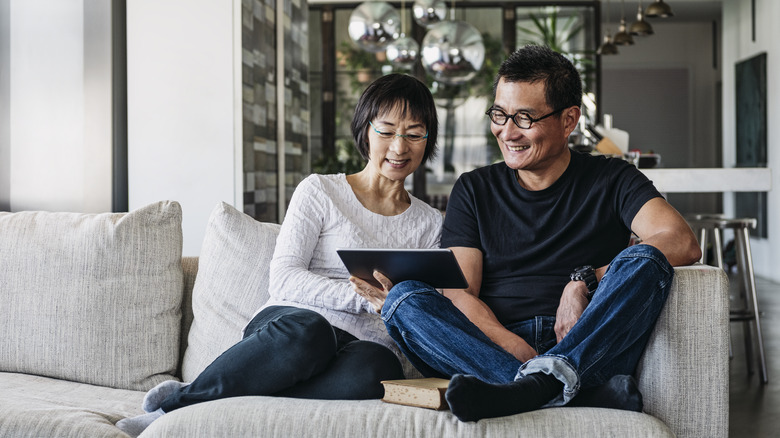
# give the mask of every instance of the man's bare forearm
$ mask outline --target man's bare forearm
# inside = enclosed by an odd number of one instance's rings
[[[505,328],[498,320],[492,311],[485,303],[475,296],[463,291],[445,291],[444,293],[462,313],[495,343],[521,361],[524,362],[536,356],[537,352],[522,338]]]

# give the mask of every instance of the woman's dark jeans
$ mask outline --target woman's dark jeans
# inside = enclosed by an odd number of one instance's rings
[[[201,402],[237,396],[266,395],[315,399],[367,399],[382,398],[384,391],[380,380],[404,378],[400,361],[391,350],[377,343],[359,340],[350,334],[333,326],[323,317],[314,311],[286,306],[271,306],[258,313],[246,327],[244,338],[217,358],[189,385],[177,391],[163,401],[161,408],[166,412]]]

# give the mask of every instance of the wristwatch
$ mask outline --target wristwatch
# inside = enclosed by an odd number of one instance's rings
[[[586,284],[588,291],[587,297],[590,302],[597,288],[598,284],[594,268],[588,264],[584,266],[578,267],[570,274],[570,279],[573,281],[582,281]]]

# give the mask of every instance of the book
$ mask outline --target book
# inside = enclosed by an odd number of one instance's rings
[[[418,379],[411,379],[389,380],[381,381],[385,389],[385,393],[382,401],[396,404],[440,410],[450,409],[445,399],[445,393],[449,383],[449,379],[435,378],[420,378]]]

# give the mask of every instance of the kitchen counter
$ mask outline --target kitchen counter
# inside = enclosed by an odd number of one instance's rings
[[[645,169],[639,169],[652,181],[657,189],[663,193],[695,193],[718,192],[758,192],[771,190],[771,168],[666,168],[657,169],[651,168]]]

